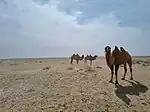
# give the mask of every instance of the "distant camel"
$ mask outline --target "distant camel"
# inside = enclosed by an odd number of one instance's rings
[[[106,46],[105,49],[105,54],[106,62],[111,71],[111,79],[112,80],[108,81],[112,83],[113,81],[114,68],[115,66],[115,72],[116,80],[115,84],[119,84],[118,82],[118,78],[117,74],[119,67],[119,66],[123,64],[124,66],[124,72],[125,70],[124,74],[124,78],[123,76],[122,80],[125,80],[125,78],[127,71],[127,63],[130,69],[131,77],[130,79],[133,80],[132,71],[132,58],[130,54],[122,47],[120,47],[120,51],[116,45],[115,48],[112,52],[111,54],[111,48],[110,46]]]
[[[90,65],[92,65],[92,61],[97,60],[95,59],[99,56],[95,55],[93,56],[91,55],[87,55],[84,59],[85,64],[86,63],[88,59],[90,61]]]
[[[79,61],[82,61],[84,57],[84,56],[83,54],[80,58],[79,54],[73,54],[71,57],[71,62],[69,63],[73,64],[73,60],[76,60],[78,65]]]

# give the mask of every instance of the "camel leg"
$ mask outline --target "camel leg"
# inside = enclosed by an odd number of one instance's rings
[[[129,67],[131,76],[130,80],[133,80],[132,67],[132,62],[130,62],[132,61],[128,62]]]
[[[79,63],[79,59],[77,59],[77,65]]]
[[[113,65],[110,67],[111,73],[111,80],[108,82],[112,83],[113,81],[114,70],[114,66]]]
[[[85,63],[88,61],[85,59],[84,62]]]
[[[127,71],[127,66],[125,62],[124,67],[124,78],[123,76],[122,80],[125,80],[125,78]]]
[[[70,63],[73,64],[73,60],[72,58]]]
[[[90,59],[90,65],[92,65],[92,61]]]
[[[118,72],[117,74],[119,67],[119,65],[115,65],[115,72],[116,80],[115,84],[119,84],[118,81]]]
[[[130,80],[133,80],[132,68],[132,65],[130,65],[129,68],[130,68],[130,72],[131,76]]]

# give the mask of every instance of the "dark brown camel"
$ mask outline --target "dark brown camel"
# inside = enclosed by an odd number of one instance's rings
[[[83,54],[80,58],[79,54],[73,54],[71,57],[71,62],[69,63],[73,64],[73,60],[76,60],[78,65],[79,61],[82,61],[84,57],[84,56]]]
[[[105,49],[105,54],[106,62],[111,71],[111,79],[112,80],[108,81],[112,83],[113,82],[114,68],[115,66],[115,72],[116,80],[115,84],[119,84],[118,81],[118,74],[117,76],[118,72],[117,74],[119,67],[119,66],[123,64],[124,66],[124,72],[125,70],[124,74],[124,78],[123,76],[122,80],[125,80],[125,78],[127,71],[127,63],[130,69],[131,77],[130,79],[133,80],[132,71],[132,58],[130,54],[122,47],[120,47],[120,51],[116,45],[115,48],[112,52],[111,54],[111,48],[110,46],[106,46]]]

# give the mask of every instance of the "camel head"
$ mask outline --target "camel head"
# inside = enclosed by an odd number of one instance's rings
[[[111,47],[110,46],[106,46],[105,48],[105,52],[108,53],[112,52],[111,51]]]
[[[99,56],[95,55],[94,54],[94,58],[97,58]]]
[[[83,60],[84,56],[83,54],[80,58],[80,61]]]
[[[95,55],[92,57],[93,59],[94,60],[99,56]]]

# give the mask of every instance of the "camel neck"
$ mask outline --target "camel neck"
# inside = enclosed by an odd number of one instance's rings
[[[112,57],[111,52],[110,54],[109,52],[105,54],[106,58],[107,65],[110,66],[111,66],[112,62]]]

